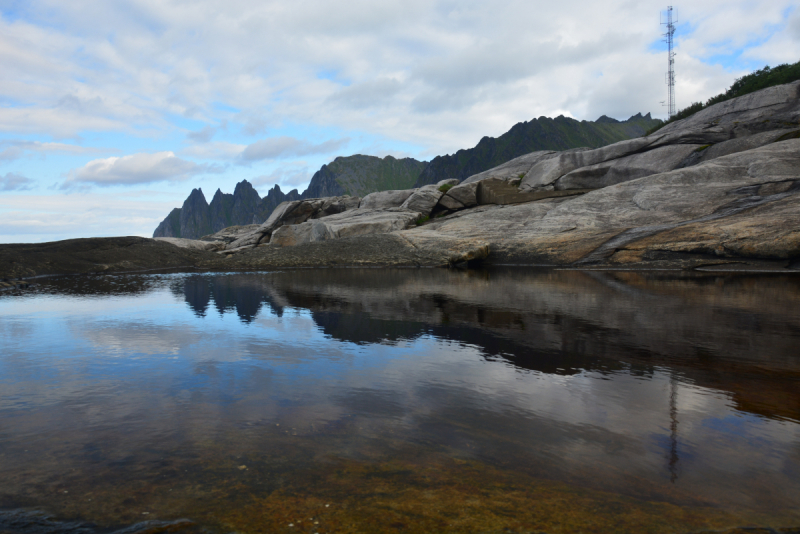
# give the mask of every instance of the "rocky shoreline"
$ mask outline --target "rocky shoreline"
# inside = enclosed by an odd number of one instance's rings
[[[474,263],[610,269],[693,269],[800,270],[800,81],[770,88],[711,106],[688,118],[670,124],[650,136],[623,141],[602,148],[533,152],[461,181],[448,180],[414,189],[373,193],[362,198],[345,196],[289,201],[278,206],[263,224],[227,228],[198,240],[130,237],[79,239],[51,243],[0,245],[0,278],[5,282],[51,274],[90,274],[164,269],[261,270],[325,267],[442,267]]]

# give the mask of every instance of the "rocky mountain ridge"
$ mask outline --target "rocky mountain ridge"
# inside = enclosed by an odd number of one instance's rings
[[[194,189],[181,208],[174,209],[154,232],[153,237],[166,237],[196,239],[219,231],[226,227],[262,223],[281,202],[305,199],[348,195],[361,197],[377,191],[403,190],[454,178],[461,180],[534,150],[562,150],[579,147],[599,147],[621,140],[640,136],[658,122],[648,115],[637,114],[622,122],[602,115],[597,121],[579,121],[561,116],[554,119],[543,117],[526,122],[519,123],[498,138],[484,137],[475,148],[459,151],[454,155],[440,156],[429,162],[421,162],[411,158],[397,159],[391,156],[380,158],[358,154],[347,157],[338,157],[318,170],[303,193],[293,190],[284,194],[276,184],[262,200],[247,180],[238,183],[232,196],[217,190],[209,205],[200,189]]]
[[[217,190],[209,205],[201,188],[193,189],[181,208],[176,208],[159,224],[152,237],[162,237],[192,239],[215,233],[227,227],[254,224],[259,224],[268,218],[274,209],[283,202],[302,199],[348,195],[358,196],[385,189],[411,187],[426,164],[410,158],[397,159],[391,156],[380,158],[372,156],[355,155],[347,157],[338,157],[315,173],[305,191],[301,194],[295,189],[285,194],[276,183],[263,199],[247,180],[237,183],[233,194],[227,194]]]

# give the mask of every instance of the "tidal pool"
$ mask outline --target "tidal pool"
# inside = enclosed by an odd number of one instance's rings
[[[558,271],[508,268],[483,271],[341,269],[266,273],[129,275],[40,279],[33,288],[0,293],[0,532],[107,532],[136,525],[131,531],[284,532],[703,532],[748,527],[800,528],[800,276],[778,275]]]

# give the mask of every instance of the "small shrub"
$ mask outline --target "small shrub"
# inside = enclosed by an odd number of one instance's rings
[[[430,220],[430,217],[428,216],[422,216],[416,220],[416,225],[418,226],[422,225]]]
[[[444,184],[438,188],[439,191],[445,193],[455,186],[451,184]]]

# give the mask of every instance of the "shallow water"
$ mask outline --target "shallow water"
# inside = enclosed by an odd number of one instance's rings
[[[9,510],[43,510],[52,516],[51,532],[71,521],[92,521],[98,533],[148,520],[187,519],[212,532],[690,532],[748,526],[780,528],[800,525],[800,276],[554,271],[519,269],[479,271],[347,269],[285,273],[132,275],[43,279],[32,289],[0,293],[0,510],[0,532],[20,530],[2,517]]]

